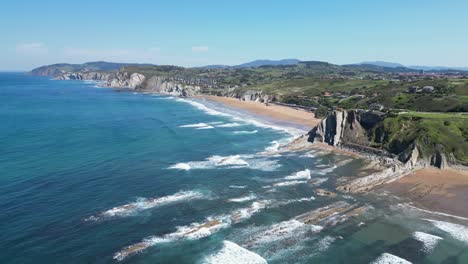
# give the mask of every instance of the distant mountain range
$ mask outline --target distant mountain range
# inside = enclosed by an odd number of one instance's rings
[[[254,68],[264,66],[274,66],[291,65],[295,65],[302,61],[295,59],[283,59],[281,60],[257,60],[237,65],[232,66],[226,65],[210,65],[199,67],[196,68],[200,68],[211,69],[218,68]]]
[[[81,64],[69,64],[65,63],[43,66],[32,70],[32,73],[36,75],[53,76],[58,75],[64,72],[81,71],[114,71],[126,66],[158,66],[153,64],[125,63],[116,63],[110,62],[99,61],[95,62],[89,62]],[[399,63],[380,61],[366,61],[361,63],[342,65],[351,68],[365,68],[369,70],[388,72],[410,72],[416,70],[420,70],[436,72],[468,71],[468,67],[455,67],[433,66],[406,66]],[[271,66],[284,66],[301,64],[312,65],[326,65],[331,66],[332,64],[325,62],[307,61],[303,61],[296,59],[283,59],[281,60],[257,60],[237,65],[210,65],[194,68],[209,69],[226,69],[253,68]]]
[[[357,64],[359,65],[372,65],[391,68],[406,68],[418,70],[431,71],[446,71],[453,70],[468,71],[468,67],[456,67],[436,66],[419,66],[415,65],[407,66],[404,65],[399,63],[380,61],[367,61],[363,62]]]

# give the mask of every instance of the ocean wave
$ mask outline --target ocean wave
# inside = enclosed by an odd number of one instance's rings
[[[248,186],[242,185],[230,185],[229,188],[239,189],[243,189],[247,187]]]
[[[198,130],[202,130],[211,129],[215,128],[212,126],[207,126],[203,127],[201,127],[195,128]]]
[[[463,225],[446,222],[428,219],[423,219],[430,222],[436,227],[444,231],[454,238],[463,242],[468,243],[468,227]]]
[[[114,254],[113,258],[119,261],[121,261],[133,254],[139,253],[150,247],[163,243],[167,243],[184,239],[191,240],[195,240],[210,236],[222,229],[230,226],[233,224],[239,223],[246,220],[266,207],[271,201],[260,201],[256,202],[253,202],[250,207],[238,209],[227,215],[221,215],[207,218],[203,223],[193,223],[187,226],[177,227],[177,231],[161,236],[151,236],[138,243],[126,247]]]
[[[285,132],[294,136],[295,137],[303,135],[306,131],[295,128],[289,127],[280,126],[271,124],[265,121],[260,121],[252,119],[250,115],[247,119],[247,117],[242,117],[240,113],[230,114],[213,109],[208,107],[204,104],[193,100],[180,98],[176,98],[175,100],[181,102],[187,103],[204,112],[210,115],[220,116],[227,117],[231,118],[232,120],[250,124],[258,127],[271,129],[279,131]]]
[[[273,184],[273,186],[281,187],[288,186],[303,184],[306,184],[307,182],[308,181],[304,181],[292,180],[294,181],[289,181],[281,182]]]
[[[318,171],[317,173],[321,175],[325,175],[330,173],[334,171],[337,167],[338,166],[334,165],[330,167],[329,168]]]
[[[239,123],[227,123],[225,124],[216,125],[216,127],[223,128],[238,127],[243,125]]]
[[[203,161],[194,161],[183,163],[177,163],[169,167],[169,169],[189,170],[192,169],[211,169],[220,167],[225,168],[247,168],[266,171],[272,171],[276,170],[280,166],[277,161],[273,160],[269,160],[265,158],[255,158],[251,155],[242,155],[220,156],[215,155],[210,157]]]
[[[327,236],[318,241],[317,245],[318,251],[323,252],[329,249],[332,244],[332,243],[336,241],[336,239],[335,237]]]
[[[265,150],[267,152],[277,152],[279,150],[280,144],[279,142],[275,140],[270,143],[270,146],[266,147]]]
[[[388,253],[384,253],[377,258],[377,259],[372,262],[372,264],[412,264],[412,263],[404,259]]]
[[[274,224],[254,234],[250,234],[248,239],[245,243],[246,246],[251,247],[256,247],[275,242],[282,240],[293,238],[296,239],[302,235],[309,232],[319,232],[323,229],[321,226],[311,225],[305,224],[295,219],[291,219],[293,220],[289,220]]]
[[[191,124],[178,126],[181,128],[194,128],[198,130],[211,129],[215,128],[214,127],[206,123],[197,123],[195,124]]]
[[[234,134],[254,134],[258,133],[258,130],[255,130],[251,131],[233,131]]]
[[[251,264],[267,264],[267,261],[259,255],[244,248],[232,242],[224,240],[223,243],[223,248],[217,252],[207,257],[202,263],[209,264],[236,264],[240,263]]]
[[[300,171],[293,174],[284,178],[286,180],[307,180],[311,179],[311,171],[309,169],[305,169],[307,170]]]
[[[315,199],[315,197],[311,196],[312,197],[307,197],[295,199],[291,199],[278,202],[276,205],[278,206],[282,206],[287,205],[292,203],[296,203],[307,202],[314,201]]]
[[[412,237],[417,240],[423,243],[424,246],[423,249],[424,252],[429,253],[433,251],[433,250],[439,242],[439,241],[443,239],[443,238],[433,235],[422,232],[417,231],[412,234]]]
[[[230,216],[232,222],[234,223],[238,223],[248,219],[254,215],[255,214],[266,208],[267,206],[271,204],[271,201],[267,200],[263,200],[261,201],[256,201],[252,203],[250,207],[235,210]]]
[[[139,253],[150,247],[163,243],[167,243],[183,239],[195,240],[209,236],[214,233],[225,227],[229,226],[229,222],[223,221],[226,219],[219,218],[217,219],[208,219],[202,223],[193,223],[187,226],[178,227],[176,232],[168,234],[161,236],[153,236],[146,238],[140,242],[126,247],[114,254],[113,258],[119,261],[121,261],[133,254]]]
[[[257,198],[258,197],[254,194],[250,194],[250,195],[242,197],[229,199],[227,200],[231,202],[241,203],[253,200]]]
[[[197,102],[196,101],[187,99],[177,98],[176,101],[187,103],[204,112],[210,115],[232,117],[232,115],[224,113],[221,112],[207,107],[207,106],[201,103]]]
[[[181,128],[196,128],[205,127],[209,125],[205,123],[198,123],[194,124],[191,124],[178,126]]]
[[[206,195],[198,191],[181,191],[171,195],[155,198],[140,198],[135,202],[112,208],[97,215],[90,217],[84,220],[97,220],[105,218],[114,217],[120,217],[129,216],[141,211],[149,209],[156,207],[178,202],[207,198]]]

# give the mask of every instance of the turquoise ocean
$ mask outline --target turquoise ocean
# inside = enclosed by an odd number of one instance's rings
[[[284,263],[404,263],[402,259],[412,263],[468,263],[468,220],[451,216],[416,209],[405,201],[381,192],[358,195],[339,194],[335,197],[324,197],[314,194],[317,188],[333,190],[339,178],[356,175],[366,163],[362,160],[318,150],[272,154],[280,145],[306,132],[305,128],[262,118],[203,99],[185,99],[97,87],[97,82],[59,81],[18,73],[0,73],[0,263]],[[367,207],[366,211],[358,216],[335,215],[322,224],[303,224],[296,216],[336,203]]]

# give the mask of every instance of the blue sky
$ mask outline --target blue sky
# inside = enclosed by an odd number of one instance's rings
[[[61,1],[50,0],[36,1],[15,0],[2,2],[0,10],[0,70],[27,70],[40,65],[62,62],[80,63],[88,61],[103,60],[121,62],[141,62],[190,66],[213,64],[237,64],[256,59],[271,59],[294,58],[306,60],[320,60],[340,64],[372,60],[394,61],[409,65],[427,65],[468,66],[468,0],[431,1],[407,0],[378,1],[374,0],[308,0],[271,1],[257,0],[203,0],[107,1],[103,0]]]

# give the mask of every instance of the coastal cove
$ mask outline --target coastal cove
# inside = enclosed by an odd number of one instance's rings
[[[457,214],[456,208],[446,212],[423,201],[425,211],[410,204],[414,197],[394,196],[390,193],[409,192],[424,179],[403,178],[389,186],[364,193],[340,192],[335,189],[348,180],[374,173],[380,169],[361,156],[347,154],[345,150],[333,151],[333,147],[310,147],[289,151],[285,147],[296,138],[306,134],[320,122],[312,113],[281,106],[211,96],[184,98],[164,94],[102,88],[95,82],[76,80],[57,80],[18,73],[0,73],[0,120],[4,127],[0,133],[0,188],[1,224],[4,229],[0,234],[0,263],[34,263],[38,262],[85,263],[233,263],[240,259],[254,263],[384,263],[398,260],[413,263],[463,263],[468,261],[468,220],[448,214]],[[437,170],[442,175],[449,170]]]

